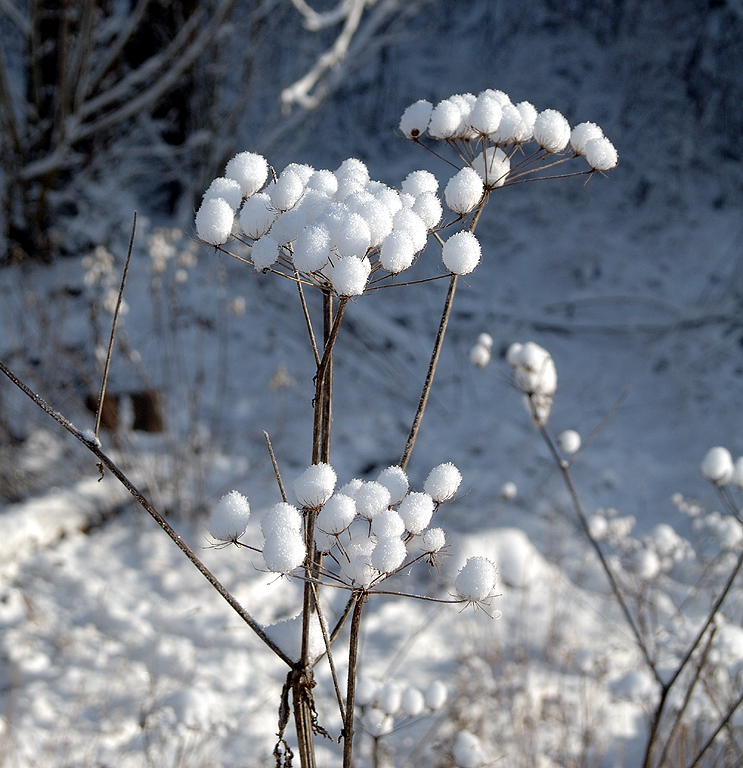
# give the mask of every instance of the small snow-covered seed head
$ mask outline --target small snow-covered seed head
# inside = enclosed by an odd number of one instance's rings
[[[482,333],[478,335],[477,343],[487,347],[488,349],[492,349],[493,343],[494,343],[493,339],[491,335],[487,333]]]
[[[240,227],[247,236],[256,240],[268,232],[277,217],[277,212],[271,208],[271,201],[268,195],[264,193],[256,193],[245,201],[240,212],[239,219]]]
[[[391,466],[381,471],[377,478],[377,482],[386,487],[390,493],[390,504],[395,505],[400,503],[408,492],[409,486],[409,481],[407,476],[400,466]]]
[[[426,707],[432,711],[437,711],[445,704],[448,694],[446,686],[442,681],[436,680],[430,684],[424,693],[425,703]]]
[[[481,248],[478,240],[475,235],[466,229],[455,234],[445,242],[442,251],[442,259],[444,264],[450,272],[460,275],[470,274],[479,264],[481,257]]]
[[[399,513],[393,509],[386,509],[377,514],[372,521],[371,528],[372,533],[379,539],[394,538],[399,538],[404,534],[406,527]]]
[[[425,192],[431,192],[435,194],[438,189],[438,180],[431,172],[424,170],[411,171],[402,183],[402,191],[416,198]]]
[[[431,103],[425,100],[419,100],[406,108],[401,118],[399,126],[400,130],[406,138],[413,139],[417,138],[426,132],[429,123],[433,107]]]
[[[421,534],[427,527],[432,517],[434,510],[434,500],[429,493],[410,492],[403,500],[398,509],[399,515],[402,519],[405,529],[413,535]]]
[[[297,500],[302,507],[307,508],[318,509],[329,500],[333,493],[337,479],[335,471],[328,463],[317,463],[309,466],[294,482],[294,490]]]
[[[516,107],[520,114],[522,119],[520,124],[514,133],[514,141],[518,143],[524,143],[532,139],[535,121],[538,113],[535,107],[529,101],[522,101],[517,104]]]
[[[461,111],[457,105],[451,100],[443,100],[437,104],[431,113],[428,128],[429,135],[435,139],[446,139],[454,137],[461,123]]]
[[[603,131],[597,124],[590,122],[584,122],[577,125],[572,129],[570,137],[570,148],[578,155],[585,155],[586,147],[586,143],[591,139],[603,137]]]
[[[264,515],[261,521],[261,531],[266,539],[274,535],[282,535],[292,533],[300,534],[302,524],[302,516],[298,509],[291,504],[280,502],[268,510]]]
[[[369,225],[358,213],[349,213],[346,217],[336,239],[336,246],[338,253],[343,257],[354,256],[361,258],[365,255],[371,241],[371,233]]]
[[[444,530],[439,527],[427,529],[419,539],[418,546],[419,550],[430,555],[437,553],[446,545],[446,539]]]
[[[320,511],[316,519],[316,527],[328,534],[336,535],[345,530],[353,521],[356,515],[356,504],[354,499],[342,493],[335,493],[324,505]]]
[[[321,269],[327,264],[330,257],[330,234],[324,225],[315,223],[304,228],[298,235],[293,247],[293,263],[299,272],[313,272]]]
[[[441,220],[443,212],[442,206],[440,200],[436,194],[432,192],[425,192],[417,197],[411,210],[418,215],[423,221],[427,229],[430,230],[437,226]]]
[[[424,491],[430,495],[434,501],[441,503],[453,498],[457,491],[462,481],[462,475],[455,465],[451,462],[447,462],[434,467],[430,472],[424,484]]]
[[[275,573],[288,573],[301,565],[304,561],[306,554],[306,546],[300,533],[287,532],[282,535],[278,533],[273,533],[266,538],[263,549],[263,558],[268,570]]]
[[[332,171],[328,170],[317,170],[312,175],[307,182],[307,190],[315,190],[320,192],[328,197],[332,197],[337,192],[338,186],[338,179]]]
[[[224,177],[220,177],[213,180],[205,193],[203,197],[204,200],[212,198],[222,198],[227,201],[233,210],[236,210],[241,204],[243,197],[240,185],[236,180]]]
[[[363,293],[370,272],[368,260],[363,260],[355,256],[348,256],[337,260],[329,276],[335,291],[341,296],[349,297],[358,296]]]
[[[416,717],[422,713],[425,707],[425,701],[423,693],[415,687],[408,687],[402,695],[401,704],[402,711],[409,717]]]
[[[504,145],[511,143],[523,132],[523,119],[521,114],[517,107],[510,103],[501,104],[502,110],[501,120],[497,129],[489,137],[495,144]]]
[[[506,360],[513,368],[514,381],[521,391],[528,395],[537,395],[551,397],[556,389],[557,377],[554,362],[547,350],[533,342],[528,342],[524,344],[513,343],[507,351]]]
[[[566,118],[559,111],[552,109],[547,109],[537,115],[534,125],[534,137],[538,144],[546,151],[550,153],[562,152],[566,147],[570,139],[571,133],[570,126]]]
[[[575,453],[580,449],[581,443],[581,438],[579,433],[574,430],[565,430],[558,436],[557,441],[560,448],[564,453],[569,455]]]
[[[239,153],[228,162],[225,171],[225,177],[236,180],[241,186],[243,196],[249,197],[256,193],[265,183],[268,175],[268,165],[266,159],[260,155],[248,151]]]
[[[219,541],[234,541],[238,539],[245,533],[250,515],[250,508],[248,499],[237,491],[233,490],[221,498],[215,507],[208,525],[209,532],[213,538]]]
[[[409,233],[404,230],[395,230],[386,236],[382,243],[379,254],[380,262],[384,269],[394,274],[401,272],[409,268],[414,261],[416,252],[413,241]]]
[[[476,170],[469,167],[464,167],[451,178],[447,184],[444,193],[447,206],[454,212],[461,215],[467,214],[475,208],[481,200],[484,189],[483,182]]]
[[[198,237],[207,244],[216,246],[224,244],[230,238],[234,221],[234,210],[224,198],[217,197],[205,199],[198,211],[195,218],[195,225]]]
[[[733,477],[734,467],[731,455],[727,448],[717,446],[710,449],[705,456],[700,467],[703,475],[710,481],[719,486],[724,486],[728,484]]]
[[[459,596],[466,601],[475,602],[481,601],[491,596],[496,582],[497,574],[495,563],[484,557],[477,556],[469,558],[459,572],[455,581],[455,588]]]
[[[490,348],[482,344],[477,343],[470,349],[469,358],[471,364],[478,368],[483,368],[487,366],[490,360],[491,356]]]
[[[593,170],[600,171],[607,171],[616,167],[618,163],[618,153],[610,140],[605,137],[591,139],[587,141],[585,149],[585,156],[588,163]]]
[[[510,171],[510,159],[500,147],[488,147],[485,151],[485,156],[481,151],[476,155],[472,162],[472,166],[488,189],[499,188],[504,184]]]
[[[278,260],[279,254],[279,245],[275,239],[270,235],[266,234],[254,242],[251,249],[251,258],[256,271],[261,271],[268,268]]]
[[[354,495],[356,502],[358,515],[368,520],[372,520],[381,512],[389,507],[391,497],[390,492],[385,486],[378,482],[372,481],[367,482],[363,482]]]
[[[405,544],[400,537],[390,537],[380,539],[371,554],[370,565],[381,573],[390,573],[396,570],[404,562],[407,552]]]
[[[285,169],[275,184],[272,184],[267,190],[272,202],[273,207],[280,211],[286,211],[293,207],[300,199],[304,191],[304,185],[300,176],[294,171],[290,169]]]
[[[507,501],[512,499],[516,497],[518,489],[515,483],[511,481],[507,481],[502,485],[500,493],[502,499]]]
[[[402,208],[393,216],[393,231],[402,231],[408,234],[412,241],[416,253],[420,251],[425,247],[427,240],[427,228],[420,216],[411,209],[406,208]]]
[[[479,95],[468,117],[468,123],[474,132],[482,136],[486,136],[495,132],[500,124],[502,110],[500,102],[490,93],[486,91]]]
[[[453,748],[452,753],[455,763],[458,768],[478,768],[490,762],[477,736],[468,731],[464,730],[458,733]]]

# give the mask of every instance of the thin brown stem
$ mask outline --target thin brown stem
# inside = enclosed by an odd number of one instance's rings
[[[265,438],[269,454],[277,482],[283,502],[287,504],[287,497],[280,473],[279,469],[268,432],[264,430],[263,434]]]
[[[349,658],[346,703],[346,716],[344,720],[343,733],[344,748],[343,757],[343,768],[352,768],[353,758],[353,746],[356,676],[357,672],[358,650],[360,635],[360,621],[365,597],[363,593],[356,593],[352,619],[349,643]]]
[[[295,275],[297,282],[297,286],[301,304],[315,360],[316,366],[318,369],[320,365],[320,357],[313,329],[310,315],[303,289],[302,282],[299,278],[298,272],[295,268]]]
[[[116,330],[126,281],[131,258],[136,228],[137,212],[134,213],[131,233],[126,260],[123,272],[115,310],[113,320],[107,355],[104,367],[98,401],[94,433],[97,439],[99,434],[104,402],[105,394],[113,351]]]
[[[342,721],[345,721],[345,708],[332,653],[331,642],[325,617],[321,609],[316,583],[312,585],[318,617],[323,638],[337,700]]]

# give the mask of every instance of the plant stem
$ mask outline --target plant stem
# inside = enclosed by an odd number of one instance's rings
[[[349,649],[349,657],[345,719],[343,730],[344,749],[343,760],[343,768],[352,768],[353,758],[353,745],[356,677],[361,615],[364,602],[364,595],[360,592],[356,597],[350,630]]]

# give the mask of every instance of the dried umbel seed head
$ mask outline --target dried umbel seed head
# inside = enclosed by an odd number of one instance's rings
[[[224,244],[230,238],[234,221],[234,211],[227,201],[221,197],[205,199],[198,211],[195,218],[195,225],[198,237],[204,242],[210,245],[216,246]]]
[[[495,563],[484,557],[470,557],[458,574],[455,581],[455,587],[458,595],[464,600],[472,602],[478,602],[486,599],[491,596],[496,582],[497,574]]]
[[[465,230],[455,234],[445,242],[442,251],[442,259],[444,264],[450,272],[460,275],[470,274],[480,262],[481,250],[479,242],[474,234]]]
[[[302,507],[318,509],[329,500],[333,493],[337,479],[335,471],[328,463],[317,463],[309,466],[294,482],[294,490],[297,500]]]
[[[249,197],[258,191],[265,184],[268,173],[268,165],[266,159],[260,155],[248,151],[239,153],[228,162],[225,171],[225,177],[233,179],[240,184],[243,196]]]
[[[703,474],[707,479],[719,486],[727,485],[733,477],[734,470],[734,466],[730,452],[725,448],[721,446],[717,446],[710,449],[705,456],[700,467]]]
[[[570,126],[566,118],[559,111],[552,109],[548,109],[538,114],[534,124],[534,137],[538,144],[546,151],[551,153],[562,152],[567,146],[571,136]]]
[[[236,541],[245,533],[250,515],[250,506],[247,498],[237,491],[233,490],[221,498],[213,512],[208,527],[209,532],[213,538],[219,541]]]
[[[462,477],[460,472],[453,463],[447,462],[434,467],[430,472],[424,484],[424,491],[431,496],[433,500],[440,503],[452,499],[456,493],[461,483]]]
[[[424,134],[428,127],[433,107],[431,103],[425,100],[419,100],[407,108],[403,114],[400,121],[399,127],[404,136],[410,139],[415,139]]]

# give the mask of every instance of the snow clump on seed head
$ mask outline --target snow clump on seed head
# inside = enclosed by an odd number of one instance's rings
[[[580,435],[577,431],[568,429],[564,431],[558,436],[557,441],[560,448],[565,454],[574,454],[580,449],[581,443],[581,439]]]
[[[552,109],[547,109],[537,115],[534,125],[534,137],[538,144],[546,151],[550,153],[562,152],[567,146],[571,136],[570,126],[566,118],[559,111]]]
[[[269,231],[277,216],[277,212],[272,209],[271,201],[268,195],[264,193],[257,193],[244,201],[239,217],[240,227],[248,237],[257,240]]]
[[[469,558],[459,572],[455,581],[455,588],[459,596],[466,601],[477,602],[484,600],[491,596],[497,577],[496,565],[485,557],[478,556]]]
[[[304,541],[300,533],[286,532],[282,535],[275,533],[267,537],[264,543],[263,552],[264,563],[270,572],[286,574],[303,564],[306,554],[306,549]]]
[[[250,197],[259,190],[265,184],[268,173],[268,163],[264,157],[255,153],[245,151],[238,154],[227,163],[225,170],[225,177],[233,179],[240,184],[243,196]]]
[[[406,527],[398,511],[391,509],[386,509],[377,514],[372,521],[371,528],[371,533],[379,539],[394,538],[399,538],[404,534]]]
[[[370,266],[368,260],[363,260],[355,256],[348,256],[337,260],[329,276],[334,289],[339,296],[349,297],[358,296],[363,293],[370,271]]]
[[[316,519],[316,528],[330,535],[336,535],[347,529],[354,519],[356,515],[356,504],[354,499],[342,493],[335,493],[325,504],[320,511]]]
[[[609,171],[616,167],[618,163],[618,153],[610,140],[605,137],[594,138],[587,141],[585,149],[585,158],[592,169],[598,171]]]
[[[450,99],[446,99],[438,103],[431,113],[428,128],[429,135],[435,139],[446,139],[454,137],[460,125],[462,114],[458,106]]]
[[[381,512],[389,507],[391,498],[390,492],[385,486],[378,482],[372,481],[367,482],[363,482],[354,495],[356,502],[358,515],[368,520],[372,520]]]
[[[302,526],[302,516],[298,509],[292,505],[284,502],[280,502],[269,509],[264,515],[261,521],[261,531],[266,539],[274,535],[283,535],[289,533],[294,533],[299,534]]]
[[[407,552],[405,544],[400,537],[388,537],[379,540],[371,554],[370,564],[373,568],[382,573],[390,573],[396,570],[404,562]]]
[[[489,91],[484,91],[478,95],[476,102],[469,114],[468,119],[469,126],[478,134],[482,136],[486,136],[496,131],[500,123],[502,111],[500,102]]]
[[[450,272],[460,275],[470,274],[480,262],[481,250],[479,242],[474,234],[465,230],[455,234],[445,242],[442,251],[442,259],[444,264]]]
[[[414,535],[419,535],[426,529],[432,517],[434,510],[434,501],[429,493],[410,492],[403,500],[398,509],[399,514],[407,531]]]
[[[452,754],[455,763],[458,768],[478,768],[490,762],[477,736],[468,731],[464,730],[458,733],[453,747]]]
[[[301,272],[313,272],[321,269],[327,264],[330,257],[330,236],[326,227],[321,224],[313,224],[304,228],[299,234],[295,242],[292,256],[295,267]]]
[[[436,680],[430,684],[424,693],[425,703],[426,707],[432,711],[437,711],[444,705],[447,699],[448,693],[446,686],[442,681]]]
[[[407,107],[402,116],[399,125],[400,130],[406,138],[414,139],[425,133],[429,123],[433,107],[431,103],[425,100],[420,100]]]
[[[464,167],[449,180],[444,193],[447,206],[454,212],[461,215],[467,214],[475,208],[482,198],[484,189],[483,182],[478,173],[473,168]]]
[[[224,177],[220,177],[213,180],[203,196],[203,200],[214,198],[221,198],[227,201],[233,211],[239,207],[243,198],[242,191],[239,183],[233,179]]]
[[[437,195],[432,192],[425,192],[417,197],[411,210],[420,217],[429,231],[438,225],[441,220],[443,212],[441,203]]]
[[[510,169],[510,160],[503,150],[498,147],[488,147],[485,151],[485,158],[481,152],[476,155],[472,161],[473,167],[485,185],[489,189],[501,187],[505,182]]]
[[[705,456],[700,466],[703,476],[718,486],[724,486],[728,484],[733,476],[734,466],[730,452],[725,447],[717,446],[710,449]]]
[[[195,225],[198,237],[204,242],[210,245],[216,246],[224,244],[230,238],[234,221],[234,211],[227,201],[221,197],[209,198],[204,200],[195,217]]]
[[[416,252],[414,244],[410,234],[406,231],[401,229],[393,231],[386,237],[382,243],[379,255],[380,262],[384,269],[394,274],[399,273],[409,268],[412,264],[415,258]]]
[[[446,539],[444,530],[439,527],[431,528],[425,531],[420,538],[418,543],[418,547],[421,552],[429,554],[434,554],[440,551],[446,545]]]
[[[462,481],[462,475],[455,465],[451,462],[447,462],[434,467],[430,472],[424,484],[424,491],[431,496],[434,501],[441,503],[453,498],[457,491]]]
[[[294,482],[294,490],[297,500],[302,507],[318,509],[329,500],[333,493],[337,479],[335,471],[328,463],[317,463],[309,466]]]
[[[597,138],[602,138],[604,134],[602,130],[597,124],[590,122],[584,122],[577,125],[572,129],[570,137],[570,148],[578,155],[585,155],[586,145],[589,140]]]
[[[403,499],[407,493],[409,488],[409,481],[407,476],[400,466],[395,465],[382,470],[377,478],[377,482],[386,487],[390,493],[390,505],[399,504]]]
[[[280,211],[286,211],[292,208],[300,199],[304,191],[304,185],[299,174],[289,168],[283,171],[276,183],[271,185],[267,190],[273,206]]]
[[[221,498],[213,511],[208,527],[209,532],[213,538],[219,541],[234,541],[238,539],[245,533],[250,515],[250,508],[248,499],[237,491],[233,490]]]
[[[436,193],[438,189],[438,180],[431,172],[424,170],[411,171],[402,183],[402,191],[416,198],[425,192],[429,192]]]
[[[261,271],[268,268],[278,260],[279,254],[279,245],[275,239],[268,234],[266,234],[254,242],[251,249],[251,258],[256,271]]]

